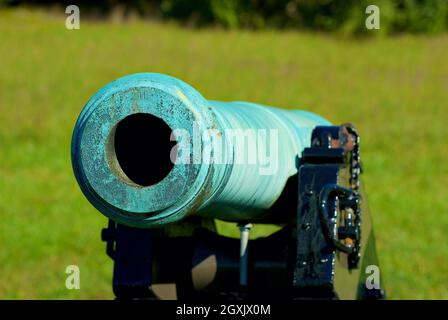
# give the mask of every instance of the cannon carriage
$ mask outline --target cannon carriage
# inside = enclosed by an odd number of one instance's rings
[[[82,191],[95,208],[109,218],[109,226],[102,231],[102,239],[107,242],[107,253],[114,261],[113,291],[118,299],[156,299],[162,297],[155,284],[173,284],[178,299],[189,300],[270,298],[275,299],[331,299],[382,298],[382,289],[366,287],[366,266],[378,264],[372,227],[360,179],[360,137],[351,124],[334,126],[327,120],[310,112],[298,110],[286,110],[245,102],[222,102],[206,100],[199,92],[181,80],[161,74],[143,73],[121,78],[104,87],[89,100],[79,117],[74,130],[72,144],[72,162],[75,175]],[[249,241],[249,229],[260,224],[278,224],[282,229],[270,235]],[[225,237],[216,231],[215,219],[234,223],[240,231],[240,239]]]

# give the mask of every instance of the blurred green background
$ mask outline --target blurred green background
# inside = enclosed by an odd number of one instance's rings
[[[145,19],[170,20],[179,21],[190,26],[219,26],[232,29],[237,28],[263,29],[268,28],[331,31],[337,31],[344,34],[363,35],[369,33],[365,27],[365,13],[367,5],[377,5],[381,10],[381,34],[393,34],[405,32],[416,33],[436,33],[448,30],[448,1],[438,0],[286,0],[137,0],[99,0],[95,1],[83,0],[0,0],[0,5],[14,6],[27,5],[58,9],[73,4],[78,5],[83,13],[97,18],[106,18],[113,14],[129,18],[137,16]]]
[[[0,11],[0,299],[94,299],[111,298],[112,263],[105,253],[105,245],[100,240],[100,230],[108,221],[90,205],[81,193],[73,176],[70,161],[70,138],[77,116],[88,99],[101,87],[118,77],[135,72],[160,72],[175,76],[191,84],[210,100],[245,100],[286,108],[298,108],[313,111],[336,123],[353,122],[361,133],[364,168],[363,178],[374,223],[382,274],[389,299],[448,299],[448,204],[446,200],[448,177],[447,158],[448,86],[448,35],[443,32],[446,25],[446,7],[435,11],[445,17],[438,22],[441,27],[410,28],[387,27],[376,36],[357,37],[346,35],[358,33],[343,23],[328,32],[313,19],[310,26],[286,23],[277,25],[268,18],[258,27],[240,22],[233,27],[214,18],[210,21],[196,18],[197,28],[184,27],[192,18],[187,14],[180,18],[167,14],[144,20],[132,15],[125,19],[114,11],[100,19],[84,19],[81,11],[81,30],[66,30],[64,10],[52,7],[47,9],[7,8]],[[73,263],[81,269],[81,290],[67,290],[65,268]],[[166,16],[181,22],[158,21]]]

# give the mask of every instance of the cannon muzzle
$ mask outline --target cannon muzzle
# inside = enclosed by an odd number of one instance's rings
[[[281,195],[289,178],[297,174],[297,157],[310,143],[312,130],[318,125],[329,125],[328,121],[310,112],[295,110],[288,111],[246,102],[220,102],[207,100],[196,90],[182,81],[166,75],[151,73],[140,73],[120,78],[101,89],[90,99],[80,115],[74,129],[72,144],[72,162],[76,178],[85,196],[98,210],[111,219],[125,225],[142,228],[158,226],[177,221],[192,214],[230,221],[262,220]]]

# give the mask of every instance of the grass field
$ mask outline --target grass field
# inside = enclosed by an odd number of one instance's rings
[[[46,299],[111,298],[112,262],[105,256],[105,246],[100,240],[100,230],[107,220],[93,209],[81,193],[73,176],[70,161],[70,142],[73,126],[83,105],[99,88],[116,78],[127,74],[145,71],[166,73],[180,78],[196,87],[205,97],[218,100],[246,100],[287,108],[300,108],[313,111],[336,123],[351,121],[358,127],[362,138],[363,176],[374,221],[382,273],[390,299],[448,298],[448,203],[447,198],[448,172],[447,159],[448,95],[448,36],[383,38],[366,40],[345,39],[326,35],[268,31],[261,32],[210,30],[194,30],[168,25],[133,22],[127,24],[82,22],[79,31],[66,31],[64,16],[49,16],[44,13],[21,11],[0,11],[0,298]],[[65,266],[79,264],[81,272],[81,291],[65,289]]]

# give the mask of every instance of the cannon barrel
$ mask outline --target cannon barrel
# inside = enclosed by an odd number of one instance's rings
[[[140,73],[121,78],[105,86],[92,97],[82,111],[74,128],[71,151],[73,170],[83,192],[92,205],[110,219],[132,227],[148,228],[178,221],[191,214],[231,221],[247,221],[263,217],[280,197],[289,178],[297,173],[297,157],[310,143],[312,130],[317,126],[330,124],[327,120],[310,112],[298,110],[284,110],[247,102],[222,102],[206,100],[199,92],[181,80],[165,75],[153,73]]]

